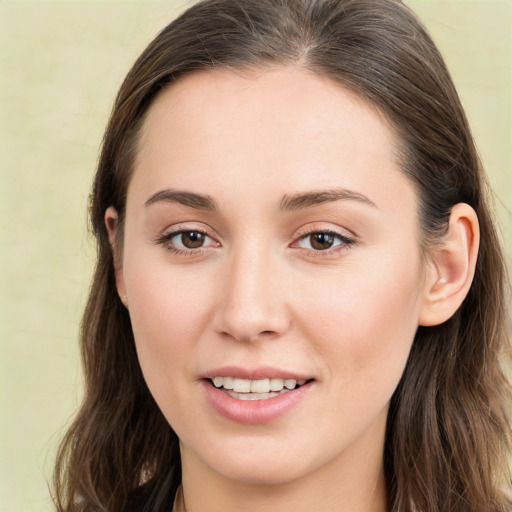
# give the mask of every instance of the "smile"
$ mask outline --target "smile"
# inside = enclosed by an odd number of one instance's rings
[[[253,380],[230,377],[215,376],[211,381],[215,387],[220,389],[233,398],[240,400],[265,400],[293,390],[305,384],[306,380],[301,380],[278,378],[270,378]]]
[[[260,373],[271,373],[279,375],[276,371],[268,372],[262,370],[251,376],[251,372],[237,371],[214,374],[202,379],[203,387],[207,400],[214,411],[221,416],[232,422],[244,424],[263,424],[274,421],[293,412],[291,411],[302,402],[315,386],[316,382],[313,378],[306,379],[302,377],[294,378],[290,375],[279,377],[265,377]],[[243,377],[256,377],[261,378],[244,378]],[[236,375],[231,377],[230,373]]]

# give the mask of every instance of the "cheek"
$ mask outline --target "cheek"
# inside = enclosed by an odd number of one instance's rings
[[[207,324],[207,312],[210,293],[203,283],[198,283],[183,273],[170,270],[169,266],[154,266],[143,274],[132,272],[129,284],[133,299],[130,303],[130,314],[140,366],[147,384],[157,404],[171,426],[178,432],[187,432],[189,436],[201,426],[187,423],[184,411],[190,410],[190,391],[189,384],[195,382],[194,363],[200,356],[199,342]]]
[[[378,261],[349,264],[344,269],[334,269],[330,276],[306,285],[307,293],[303,293],[297,318],[301,319],[301,328],[305,333],[305,337],[316,342],[316,350],[325,361],[329,361],[329,377],[346,390],[351,390],[359,396],[374,393],[377,387],[384,393],[392,393],[402,374],[418,324],[421,283],[420,258],[413,260],[391,256],[387,260],[382,254]]]
[[[146,379],[153,391],[163,388],[169,390],[169,383],[175,379],[177,374],[173,369],[187,372],[192,370],[191,366],[194,360],[197,343],[208,323],[208,311],[212,285],[210,279],[195,279],[191,272],[180,271],[179,267],[172,268],[164,261],[155,261],[151,264],[147,264],[147,259],[140,258],[134,251],[130,260],[126,261],[124,273],[127,292],[129,299],[130,316],[140,363]]]

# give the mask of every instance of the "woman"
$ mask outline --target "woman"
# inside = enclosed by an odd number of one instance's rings
[[[62,446],[56,469],[56,501],[59,510],[158,511],[295,510],[504,512],[510,510],[510,389],[501,366],[507,348],[504,261],[489,209],[485,179],[462,107],[442,58],[422,26],[401,2],[392,0],[209,0],[194,6],[163,30],[138,59],[121,86],[106,133],[92,196],[91,219],[98,242],[98,262],[82,329],[86,392],[83,405]]]

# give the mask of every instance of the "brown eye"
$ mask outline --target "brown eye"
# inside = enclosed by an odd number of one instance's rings
[[[334,236],[329,233],[324,233],[321,232],[317,233],[313,233],[309,235],[310,243],[312,248],[316,250],[326,250],[332,247],[335,239]]]
[[[186,231],[178,235],[181,239],[181,243],[185,248],[192,249],[202,247],[205,241],[205,234],[198,231]]]
[[[211,248],[216,248],[220,247],[220,244],[205,232],[195,229],[180,229],[175,231],[165,234],[154,241],[159,245],[161,245],[166,249],[173,253],[181,255],[196,255]]]
[[[330,253],[335,252],[338,248],[341,249],[347,247],[355,242],[352,239],[338,233],[330,231],[315,231],[302,236],[295,244],[300,248],[309,250],[315,252],[326,252]]]

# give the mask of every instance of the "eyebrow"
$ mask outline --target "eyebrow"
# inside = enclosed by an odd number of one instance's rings
[[[285,194],[280,203],[280,212],[293,211],[307,208],[329,202],[333,202],[341,200],[350,200],[360,202],[376,208],[378,208],[376,204],[366,196],[358,192],[342,188],[314,191],[303,193],[298,193],[290,196]]]
[[[301,210],[325,203],[343,200],[350,200],[360,202],[371,206],[377,208],[376,204],[366,196],[358,192],[342,188],[324,190],[312,191],[290,195],[284,195],[281,200],[279,208],[281,212]],[[218,211],[217,202],[210,196],[202,195],[192,192],[169,189],[164,189],[153,194],[145,203],[146,207],[159,202],[168,202],[180,204],[193,208],[213,212]]]
[[[209,211],[217,211],[218,209],[215,201],[212,197],[185,191],[180,191],[169,189],[165,189],[155,193],[146,201],[145,206],[149,206],[159,202],[168,202],[180,204],[193,208]]]

